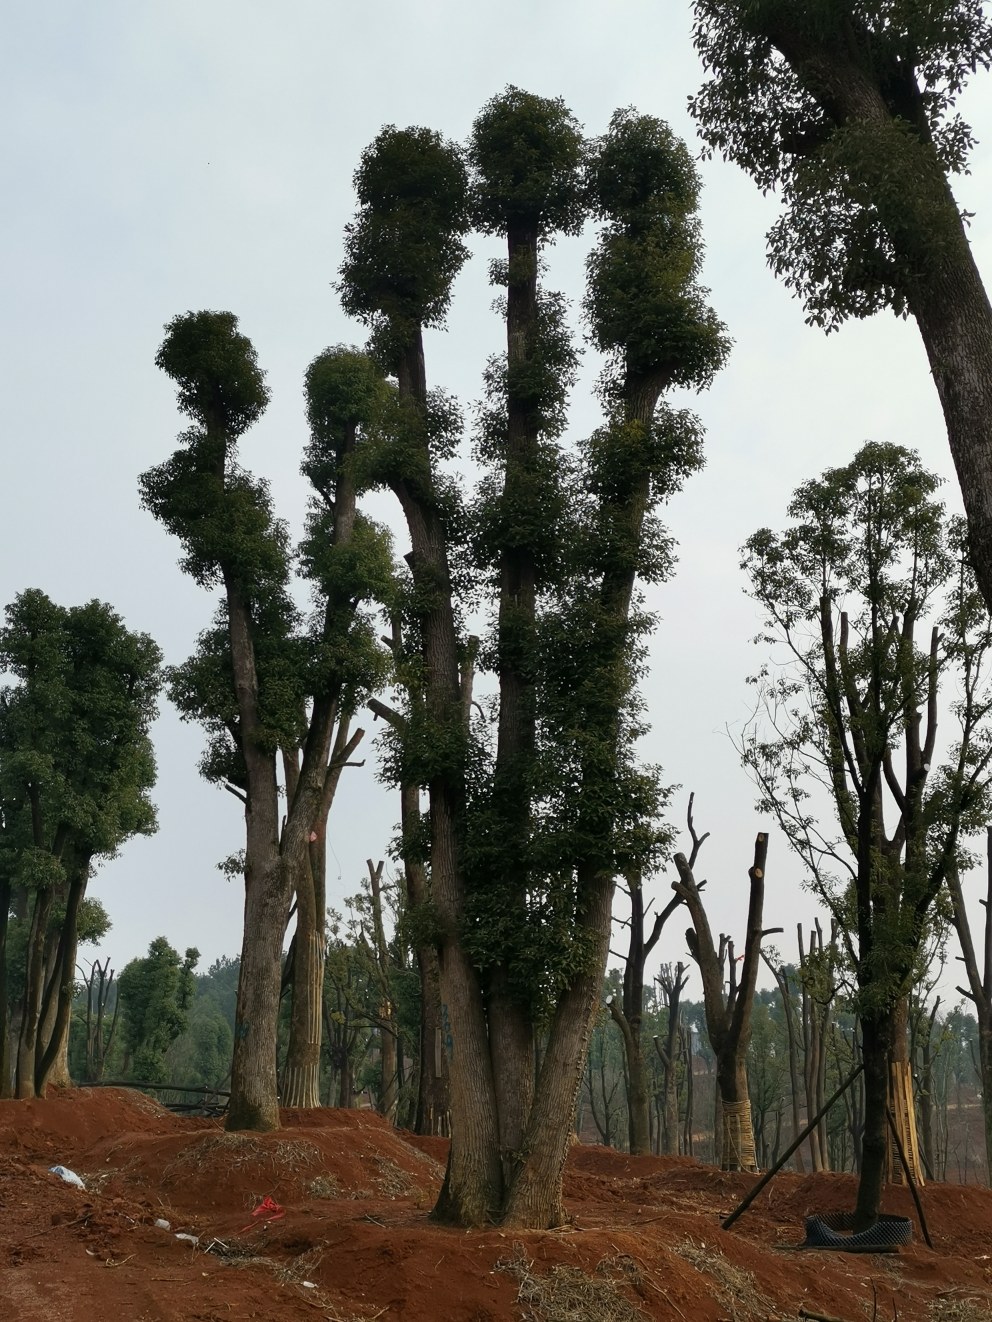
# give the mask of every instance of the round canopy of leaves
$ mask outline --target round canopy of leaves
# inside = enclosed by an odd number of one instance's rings
[[[608,133],[599,141],[588,165],[590,192],[596,212],[608,222],[588,262],[588,287],[584,305],[593,341],[600,350],[613,356],[627,378],[662,377],[662,385],[705,386],[722,364],[730,347],[725,329],[705,300],[708,292],[695,283],[703,249],[694,211],[698,196],[698,177],[686,147],[662,121],[621,109],[613,117]]]
[[[449,303],[451,283],[468,254],[461,238],[468,228],[468,186],[466,169],[460,150],[431,129],[385,127],[365,151],[353,179],[360,207],[354,223],[346,227],[344,259],[338,287],[345,312],[369,324],[384,316],[398,331],[441,323]]]
[[[251,341],[238,331],[238,318],[230,312],[198,311],[178,316],[166,325],[166,337],[156,356],[156,364],[177,383],[179,408],[211,431],[220,431],[229,441],[237,438],[260,417],[270,398]]]
[[[468,153],[473,170],[473,217],[478,228],[486,233],[505,233],[521,227],[535,234],[578,233],[586,216],[581,172],[584,156],[584,146],[580,126],[561,98],[547,99],[511,86],[488,102],[474,122]]]

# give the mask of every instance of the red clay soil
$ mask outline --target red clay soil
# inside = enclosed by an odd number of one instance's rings
[[[435,1322],[681,1319],[687,1322],[797,1318],[801,1309],[844,1319],[953,1319],[965,1303],[992,1309],[992,1192],[973,1186],[928,1184],[922,1198],[935,1249],[923,1245],[907,1190],[889,1189],[885,1210],[914,1217],[914,1242],[897,1253],[861,1255],[797,1249],[807,1212],[851,1209],[855,1186],[852,1176],[780,1174],[729,1232],[718,1227],[757,1178],[703,1167],[688,1159],[629,1157],[608,1149],[576,1146],[564,1182],[569,1225],[552,1232],[457,1231],[433,1226],[427,1218],[442,1177],[443,1141],[412,1138],[368,1111],[283,1112],[283,1129],[268,1135],[226,1134],[218,1121],[176,1117],[143,1095],[123,1089],[69,1090],[43,1101],[0,1101],[0,1319],[9,1322],[217,1322],[397,1318]],[[84,1192],[48,1169],[58,1163],[81,1175]],[[251,1215],[267,1197],[284,1213]]]

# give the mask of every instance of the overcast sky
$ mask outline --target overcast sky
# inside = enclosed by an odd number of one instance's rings
[[[549,97],[561,95],[591,136],[603,132],[615,107],[629,105],[665,119],[698,150],[686,102],[703,77],[691,45],[689,0],[488,0],[350,5],[321,0],[172,0],[148,6],[126,0],[8,6],[0,55],[3,172],[0,430],[6,459],[0,497],[0,605],[32,586],[68,606],[96,597],[113,604],[131,628],[153,634],[171,664],[186,658],[214,603],[178,571],[178,547],[138,504],[137,474],[171,454],[181,426],[171,384],[153,365],[165,321],[189,309],[231,309],[256,347],[272,391],[272,406],[241,446],[244,464],[270,480],[279,513],[299,531],[307,495],[297,467],[305,437],[302,372],[324,346],[363,338],[340,310],[334,290],[343,227],[354,209],[351,178],[360,153],[384,123],[429,125],[460,141],[484,101],[510,83]],[[916,326],[885,315],[828,337],[805,326],[801,308],[766,269],[763,237],[777,211],[733,165],[703,164],[704,279],[736,345],[710,392],[688,401],[705,423],[707,467],[670,506],[666,517],[681,546],[678,576],[651,599],[660,614],[646,689],[653,728],[644,752],[681,786],[676,816],[693,788],[698,827],[713,832],[701,860],[716,929],[742,934],[754,833],[763,826],[729,736],[748,714],[759,614],[744,593],[737,549],[759,525],[782,526],[788,497],[799,482],[849,458],[865,438],[912,445],[948,480],[948,503],[958,505],[940,412]],[[244,842],[240,805],[196,776],[202,737],[164,704],[157,730],[159,834],[131,843],[93,882],[114,923],[101,951],[119,968],[157,936],[202,950],[202,966],[241,947],[242,890],[215,866]],[[376,782],[372,719],[364,714],[366,766],[344,776],[330,824],[329,894],[335,898],[357,891],[366,858],[385,855],[398,813],[395,795]],[[498,245],[481,240],[457,287],[448,330],[428,339],[428,378],[472,402],[486,357],[501,346],[485,270]],[[982,269],[992,272],[992,80],[970,90],[962,106],[982,139],[957,198],[975,216],[971,233]],[[796,921],[810,922],[816,908],[782,839],[773,835],[768,858],[767,923],[787,927],[782,951],[793,957]],[[549,255],[548,285],[579,301],[587,239],[560,243]],[[590,353],[572,411],[572,436],[587,434],[600,419],[587,387],[598,367]],[[683,916],[675,918],[658,954],[686,959]]]

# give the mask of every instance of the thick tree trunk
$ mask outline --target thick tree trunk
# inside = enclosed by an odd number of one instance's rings
[[[419,1062],[415,1132],[422,1135],[447,1136],[450,1132],[450,1104],[447,1076],[447,1064],[442,1023],[437,952],[432,946],[424,945],[415,950],[421,989],[421,1010]]]
[[[747,1081],[746,1056],[735,1049],[717,1057],[717,1079],[720,1102],[720,1166],[722,1170],[752,1172],[758,1170]]]
[[[967,515],[972,563],[986,603],[992,611],[992,308],[974,259],[973,253],[948,187],[946,225],[954,224],[954,242],[919,289],[911,290],[910,305],[924,343],[943,412],[951,450]]]
[[[249,856],[251,872],[246,869],[244,928],[236,1008],[230,1103],[225,1124],[226,1130],[273,1130],[279,1125],[275,1048],[280,1000],[282,944],[289,912],[292,884],[274,846],[262,864]]]
[[[442,1022],[438,956],[435,947],[428,942],[419,942],[415,950],[421,995],[419,1058],[417,1073],[417,1099],[414,1126],[416,1134],[446,1136],[450,1133],[450,1104]],[[404,857],[404,875],[407,903],[412,915],[430,899],[426,870],[419,858]],[[405,845],[416,841],[420,830],[420,790],[415,784],[403,784],[401,788],[401,830]]]
[[[532,522],[533,478],[538,452],[539,411],[531,398],[521,398],[520,382],[534,355],[538,318],[537,290],[538,236],[535,228],[515,226],[508,233],[507,336],[507,435],[502,500],[514,514],[512,523],[517,541],[503,546],[500,553],[500,595],[497,626],[500,699],[493,795],[499,839],[516,842],[515,859],[502,869],[497,883],[506,889],[506,902],[523,912],[530,868],[531,802],[536,723],[535,670],[537,655],[536,628],[536,582],[533,546],[519,543],[518,526]],[[505,962],[490,970],[487,980],[487,1004],[504,1181],[509,1182],[520,1159],[525,1128],[534,1094],[534,1037],[530,1014],[513,988]]]
[[[862,1044],[864,1067],[864,1123],[862,1145],[862,1164],[855,1211],[855,1230],[867,1229],[876,1221],[880,1211],[889,1147],[889,1134],[886,1116],[889,1081],[889,1060],[893,1036],[893,1012],[885,1009],[875,1012],[862,1012]]]
[[[580,876],[580,891],[584,896],[582,924],[590,939],[588,970],[577,975],[560,998],[554,1014],[525,1137],[524,1160],[517,1171],[507,1197],[502,1224],[512,1227],[546,1229],[563,1223],[564,1215],[562,1200],[562,1174],[570,1145],[571,1125],[582,1080],[585,1060],[598,1004],[607,956],[612,913],[613,879],[608,873]]]

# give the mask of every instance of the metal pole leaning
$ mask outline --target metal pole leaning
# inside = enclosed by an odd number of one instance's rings
[[[780,1170],[806,1139],[823,1117],[856,1080],[864,1068],[862,1063],[834,1093],[789,1147],[776,1164],[766,1172],[732,1213],[721,1222],[721,1228],[728,1229],[749,1206],[763,1189]]]

